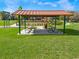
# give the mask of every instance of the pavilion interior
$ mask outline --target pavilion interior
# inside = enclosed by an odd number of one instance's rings
[[[59,16],[47,17],[35,17],[31,16],[33,17],[28,17],[27,19],[24,17],[22,17],[21,22],[21,26],[25,26],[24,24],[26,19],[26,28],[27,27],[31,26],[32,27],[36,27],[38,29],[38,27],[43,27],[45,29],[50,28],[48,27],[52,27],[56,29],[56,25],[58,24],[54,24],[58,22],[56,21],[55,23],[55,20],[59,20],[61,18]],[[62,22],[63,22],[63,18],[62,20],[59,21]],[[50,26],[50,25],[51,25],[52,26]],[[47,25],[47,28],[46,27]],[[40,29],[42,28],[39,28]]]
[[[52,32],[61,32],[59,31],[60,27],[59,29],[58,26],[57,22],[61,21],[59,22],[61,22],[63,26],[64,23],[63,24],[64,20],[63,22],[63,16],[61,16],[62,20],[60,20],[60,16],[46,17],[40,17],[42,16],[38,17],[32,16],[27,18],[25,17],[21,17],[21,24],[20,22],[21,26],[22,31],[24,29],[31,29],[31,28],[37,31],[38,30],[40,32],[39,30],[41,30],[41,32],[44,32],[44,30],[49,30],[51,32],[50,30],[52,30]],[[63,28],[63,27],[62,25],[62,30]]]

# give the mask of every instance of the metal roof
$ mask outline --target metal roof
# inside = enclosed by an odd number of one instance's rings
[[[53,16],[64,15],[65,16],[72,15],[72,13],[62,10],[18,10],[13,13],[13,14],[17,15],[21,15],[34,16]]]

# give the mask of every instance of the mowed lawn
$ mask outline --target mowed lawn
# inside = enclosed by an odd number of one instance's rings
[[[26,35],[21,36],[23,35],[17,35],[18,31],[18,28],[11,28],[1,29],[0,27],[0,59],[79,59],[79,24],[73,23],[71,25],[65,26],[67,27],[66,34],[62,35],[30,35],[32,36]]]
[[[5,26],[3,25],[8,26],[14,24],[15,24],[17,20],[0,20],[0,26]]]

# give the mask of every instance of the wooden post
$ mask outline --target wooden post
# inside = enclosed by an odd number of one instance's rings
[[[19,33],[20,35],[21,27],[20,16],[21,18],[20,14],[18,17],[19,21]]]
[[[66,16],[64,16],[64,28],[63,33],[65,33],[66,27]]]

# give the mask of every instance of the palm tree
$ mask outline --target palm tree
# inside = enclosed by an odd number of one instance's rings
[[[20,6],[19,5],[18,10],[22,10],[22,6]]]

